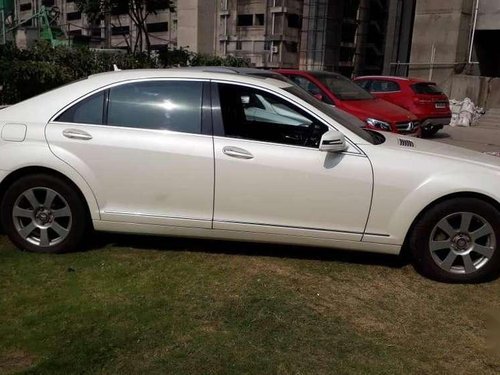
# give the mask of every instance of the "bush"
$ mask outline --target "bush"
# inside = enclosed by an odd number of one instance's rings
[[[28,50],[19,50],[12,44],[0,45],[0,104],[12,104],[89,75],[113,70],[113,63],[122,69],[158,68],[176,66],[205,65],[248,66],[247,61],[239,58],[231,57],[224,58],[195,54],[182,48],[159,52],[157,56],[149,56],[145,54],[135,54],[115,52],[102,52],[86,48],[64,47],[52,47],[46,42],[40,41]]]

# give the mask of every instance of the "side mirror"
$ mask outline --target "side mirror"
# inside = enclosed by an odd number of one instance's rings
[[[347,150],[347,143],[345,142],[345,138],[343,134],[338,131],[334,130],[330,130],[324,134],[321,138],[319,149],[320,151],[331,152],[342,152]]]

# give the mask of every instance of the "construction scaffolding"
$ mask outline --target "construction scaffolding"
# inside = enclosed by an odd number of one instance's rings
[[[299,57],[301,69],[336,71],[348,76],[353,76],[363,74],[379,74],[383,70],[388,4],[391,0],[340,0],[336,1],[320,0],[304,0],[303,24]]]

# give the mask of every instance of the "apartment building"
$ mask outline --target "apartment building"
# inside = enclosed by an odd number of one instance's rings
[[[36,39],[36,31],[42,19],[33,16],[39,12],[42,6],[52,9],[52,14],[57,16],[57,23],[63,30],[69,39],[88,44],[92,47],[125,48],[134,49],[134,44],[137,39],[138,31],[128,14],[127,7],[127,2],[123,2],[123,6],[113,9],[109,18],[109,23],[108,27],[104,21],[98,24],[93,24],[81,13],[73,0],[15,0],[15,22],[22,23],[21,34],[27,34],[27,44],[31,40]],[[167,9],[160,9],[154,14],[150,14],[147,20],[147,27],[150,40],[153,48],[160,48],[170,45],[176,45],[176,27],[177,23],[176,14],[171,12]]]

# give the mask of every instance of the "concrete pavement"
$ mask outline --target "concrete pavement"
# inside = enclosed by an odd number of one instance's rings
[[[477,126],[467,127],[457,127],[445,126],[444,129],[439,131],[433,139],[437,141],[483,152],[500,152],[500,118],[498,122],[493,119],[492,115],[487,114],[484,118],[480,120]]]

